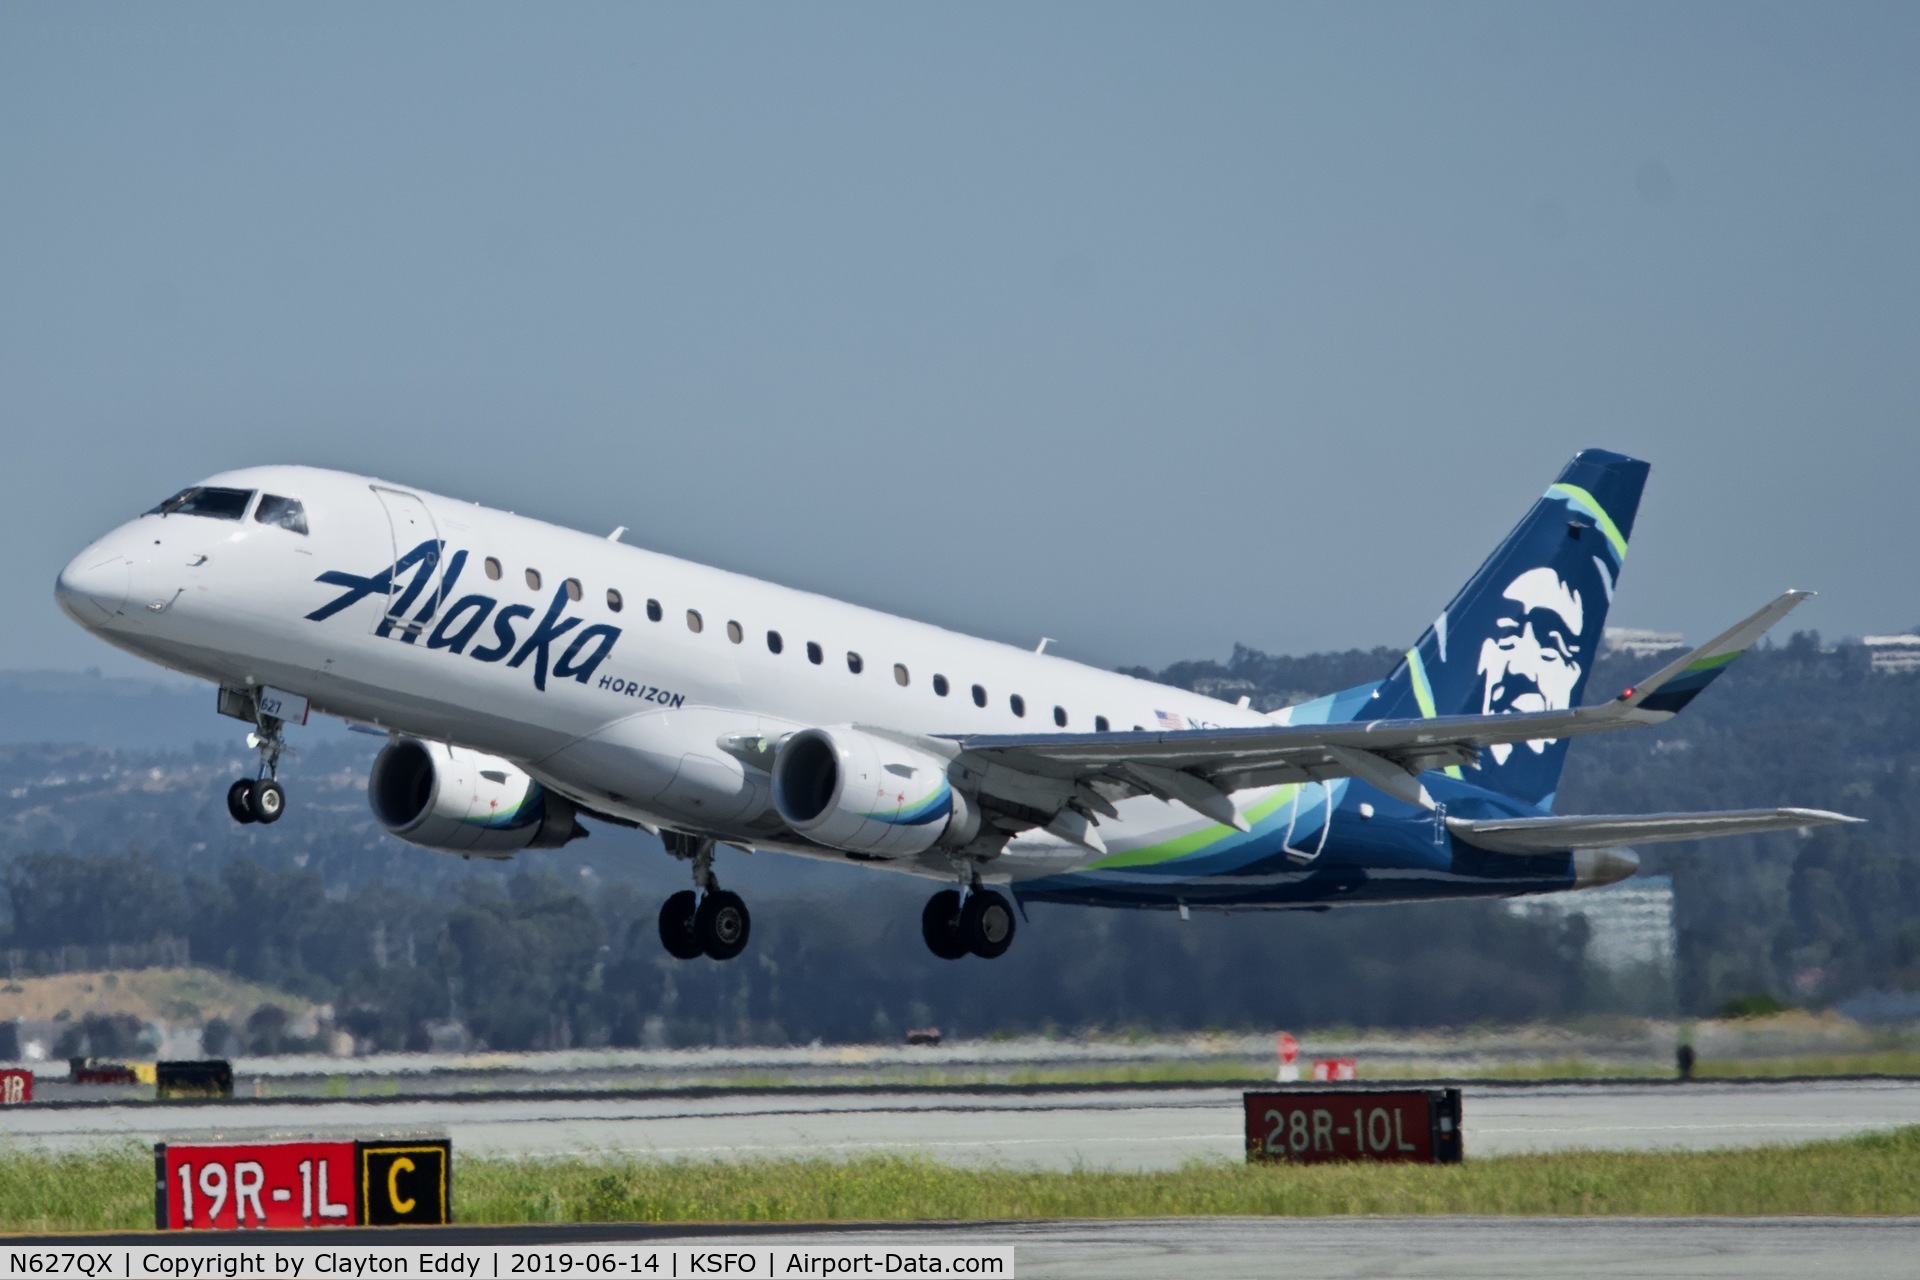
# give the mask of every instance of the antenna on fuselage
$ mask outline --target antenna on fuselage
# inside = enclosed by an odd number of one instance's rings
[[[619,542],[622,537],[627,531],[628,527],[623,525],[615,528],[607,537],[608,542]]]
[[[1043,654],[1050,643],[1054,642],[1054,638],[1042,636],[1034,652],[1037,654]]]

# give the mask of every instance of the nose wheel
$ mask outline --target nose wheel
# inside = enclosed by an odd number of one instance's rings
[[[227,805],[230,815],[237,822],[243,824],[276,822],[285,813],[286,797],[284,789],[277,781],[277,767],[285,746],[282,720],[259,713],[256,732],[248,734],[248,745],[257,748],[261,759],[259,776],[253,779],[243,778],[232,783],[227,794]]]
[[[286,801],[284,788],[273,778],[249,779],[235,780],[227,794],[227,807],[234,820],[242,824],[260,823],[270,824],[278,820],[285,811]]]

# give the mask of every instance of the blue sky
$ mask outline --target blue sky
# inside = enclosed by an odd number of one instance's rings
[[[1920,624],[1910,513],[1920,437],[1920,6],[1638,5],[52,6],[0,7],[0,423],[8,472],[0,666],[135,667],[74,630],[51,603],[54,572],[88,538],[200,476],[236,464],[294,460],[363,471],[597,530],[628,524],[632,541],[891,610],[1105,664],[1410,641],[1577,447],[1632,451],[1656,466],[1613,620],[1707,635],[1789,585],[1823,592],[1795,621],[1837,636]]]

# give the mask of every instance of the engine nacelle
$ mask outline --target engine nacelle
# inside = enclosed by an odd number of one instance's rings
[[[933,755],[850,727],[802,729],[782,742],[772,768],[774,804],[782,819],[794,830],[825,846],[873,856],[896,857],[919,853],[938,844],[954,847],[968,843],[979,831],[978,805],[949,783],[946,762]]]
[[[390,834],[416,844],[445,852],[504,859],[520,849],[557,847],[587,833],[576,821],[573,803],[547,789],[502,759],[445,744],[401,737],[388,744],[375,759],[369,778],[369,801],[375,816]]]

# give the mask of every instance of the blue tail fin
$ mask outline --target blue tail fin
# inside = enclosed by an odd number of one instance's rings
[[[1376,715],[1407,718],[1557,709],[1581,704],[1650,466],[1644,462],[1606,451],[1586,450],[1577,455],[1381,685]],[[1470,779],[1528,803],[1550,808],[1568,743],[1558,740],[1491,747]]]

